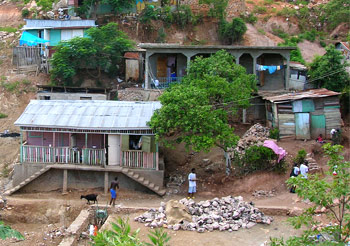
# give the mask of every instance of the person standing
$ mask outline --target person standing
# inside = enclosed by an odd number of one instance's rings
[[[195,168],[192,168],[191,172],[188,176],[189,184],[188,196],[189,200],[191,198],[193,199],[194,197],[195,192],[196,194],[196,179],[197,181],[196,177]]]
[[[308,165],[308,161],[306,160],[305,159],[304,164],[303,162],[300,166],[300,173],[303,177],[303,178],[307,179],[308,177],[308,172],[309,170]]]
[[[297,163],[294,163],[294,166],[291,172],[290,177],[297,177],[299,175],[300,171],[300,170]],[[290,190],[291,193],[295,193],[296,186],[294,185],[293,185]]]
[[[115,201],[117,197],[117,193],[116,191],[117,187],[119,190],[119,184],[118,177],[114,177],[116,178],[111,182],[110,191],[111,195],[111,199],[109,205],[111,205],[115,206]]]

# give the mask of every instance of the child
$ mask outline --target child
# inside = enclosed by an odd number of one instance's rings
[[[188,176],[189,183],[188,198],[188,199],[192,198],[193,199],[194,197],[195,192],[196,194],[196,182],[197,178],[196,180],[195,168],[192,168],[191,172]]]
[[[294,166],[291,172],[290,177],[297,177],[299,174],[300,170],[297,163],[294,163]],[[294,185],[293,185],[290,190],[291,193],[295,193],[296,186]]]
[[[322,137],[322,134],[321,134],[317,137],[316,142],[321,143],[325,143],[325,142]]]

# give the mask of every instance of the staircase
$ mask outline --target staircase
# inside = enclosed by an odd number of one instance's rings
[[[136,173],[130,169],[126,168],[122,168],[122,173],[135,181],[146,187],[154,192],[160,196],[164,196],[167,190],[153,183],[149,180],[137,173]]]
[[[321,169],[317,163],[313,157],[312,159],[312,154],[310,153],[308,153],[306,159],[308,161],[309,173],[313,174],[315,173],[322,172],[322,167]]]
[[[20,189],[32,181],[48,171],[49,170],[51,169],[51,166],[46,166],[40,170],[32,175],[28,178],[26,179],[16,186],[10,189],[5,191],[4,194],[5,195],[12,195],[12,194]]]

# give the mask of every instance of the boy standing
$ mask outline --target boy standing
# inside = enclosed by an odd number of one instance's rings
[[[307,179],[308,177],[308,173],[309,169],[308,166],[308,162],[306,159],[303,164],[300,165],[300,173],[303,177],[303,178]]]
[[[114,177],[116,178],[111,182],[110,191],[111,195],[111,199],[109,205],[113,204],[113,206],[115,206],[115,202],[117,195],[116,188],[120,189],[119,188],[119,184],[118,177]]]
[[[196,180],[195,168],[192,168],[191,172],[188,176],[189,183],[188,198],[191,199],[189,198],[194,198],[194,194],[196,193],[196,182],[197,178]]]

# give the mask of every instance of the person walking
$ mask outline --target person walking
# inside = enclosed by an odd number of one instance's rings
[[[297,163],[294,163],[294,165],[291,172],[290,177],[297,177],[299,175],[300,171],[300,170]],[[293,185],[290,190],[291,193],[295,193],[296,186],[294,185]]]
[[[191,172],[188,176],[189,183],[188,198],[188,199],[192,198],[193,199],[194,197],[195,192],[196,194],[196,179],[197,181],[196,177],[195,168],[192,168]]]
[[[111,182],[110,191],[111,195],[111,199],[109,205],[111,205],[115,206],[115,201],[117,197],[117,193],[116,191],[117,187],[119,190],[119,184],[118,177],[114,177],[116,178]]]
[[[308,167],[308,161],[306,160],[305,159],[304,164],[303,162],[300,166],[300,173],[303,177],[303,178],[307,179],[308,177],[309,168]]]

